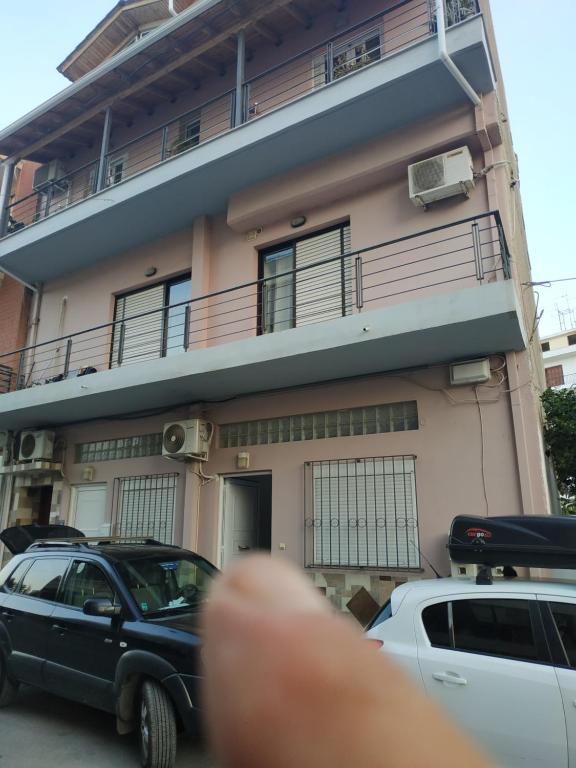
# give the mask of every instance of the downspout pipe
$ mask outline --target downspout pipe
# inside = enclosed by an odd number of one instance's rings
[[[168,10],[171,16],[174,17],[178,15],[174,7],[174,4],[175,0],[168,0]]]
[[[449,55],[447,51],[446,34],[446,24],[444,0],[436,0],[436,18],[438,45],[438,54],[441,61],[474,105],[476,107],[481,106],[481,99],[463,75]]]

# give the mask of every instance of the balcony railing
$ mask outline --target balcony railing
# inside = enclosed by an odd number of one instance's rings
[[[69,379],[119,367],[251,338],[256,336],[328,321],[441,293],[510,278],[510,257],[499,213],[491,212],[351,252],[327,252],[325,239],[315,252],[306,252],[303,266],[186,301],[74,333],[0,356],[0,393]]]
[[[241,110],[236,111],[236,92],[228,90],[196,106],[166,123],[122,145],[111,148],[104,158],[104,173],[100,174],[100,159],[95,159],[46,183],[42,188],[8,206],[7,235],[17,231],[86,199],[97,192],[99,178],[103,188],[110,187],[195,148],[230,131],[240,123],[250,122],[274,110],[355,73],[435,33],[436,25],[433,0],[401,0],[384,12],[371,17],[339,34],[286,60],[274,67],[247,79],[243,86]],[[479,14],[477,0],[446,0],[446,22],[448,27]]]

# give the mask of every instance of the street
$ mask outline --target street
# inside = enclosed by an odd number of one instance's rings
[[[120,737],[116,734],[113,716],[29,688],[20,691],[17,701],[8,708],[0,710],[0,768],[76,768],[80,765],[84,768],[99,768],[103,765],[119,768],[136,768],[140,764],[137,744],[134,736]],[[212,768],[214,764],[203,751],[182,738],[179,742],[177,768]]]

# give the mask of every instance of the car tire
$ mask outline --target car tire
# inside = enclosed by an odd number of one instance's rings
[[[12,703],[18,691],[18,684],[9,679],[6,664],[2,654],[0,651],[0,708],[5,707]]]
[[[177,740],[176,718],[173,705],[167,693],[161,685],[153,681],[148,680],[143,684],[140,701],[140,725],[139,732],[142,767],[147,768],[173,768],[175,764]]]

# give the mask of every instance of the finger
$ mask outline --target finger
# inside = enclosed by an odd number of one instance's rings
[[[359,631],[344,618],[331,612],[325,599],[312,588],[304,575],[286,564],[263,557],[253,557],[230,569],[216,584],[205,617],[205,640],[207,672],[205,697],[209,730],[216,753],[226,768],[412,768],[486,768],[487,764],[389,659],[366,642]]]

